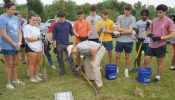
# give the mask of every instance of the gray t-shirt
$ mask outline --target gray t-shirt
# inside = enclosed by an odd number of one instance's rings
[[[99,15],[97,15],[94,17],[90,15],[90,17],[89,15],[86,19],[89,23],[91,26],[91,32],[89,38],[90,39],[98,39],[99,37],[98,33],[97,32],[96,26],[98,22],[102,19]]]
[[[48,30],[48,27],[45,25],[47,24],[41,23],[39,25],[38,23],[38,28],[39,28],[41,33],[44,34],[46,34]]]
[[[135,25],[135,21],[136,23],[135,17],[131,15],[129,17],[125,17],[125,15],[120,15],[117,20],[117,25],[120,25],[122,29],[123,28],[128,28],[128,30],[131,26],[133,28]],[[129,34],[125,35],[119,35],[121,36],[117,38],[117,41],[120,42],[132,42],[133,41],[132,36],[132,34]]]
[[[143,36],[146,26],[147,21],[152,22],[149,20],[146,21],[140,20],[136,22],[136,24],[135,28],[138,29],[138,36],[141,37]],[[149,43],[150,41],[150,39],[151,38],[147,37],[148,32],[148,28],[147,31],[145,39],[143,43]],[[137,41],[138,43],[138,40]]]
[[[87,41],[80,42],[80,43],[76,45],[78,49],[79,53],[84,54],[92,55],[91,54],[89,50],[89,48],[93,48],[96,52],[97,51],[101,44],[99,43],[98,43],[91,41],[87,40]]]

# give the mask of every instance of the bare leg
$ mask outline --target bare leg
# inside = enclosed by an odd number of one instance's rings
[[[35,69],[35,76],[38,76],[39,71],[39,67],[40,63],[43,53],[42,51],[38,53],[37,52],[37,56]]]
[[[158,68],[158,70],[157,75],[160,76],[162,75],[163,69],[163,58],[157,58]]]
[[[116,52],[116,64],[118,68],[120,66],[120,62],[121,52]]]
[[[112,50],[108,51],[109,60],[109,64],[112,64]]]
[[[34,76],[34,71],[37,59],[37,53],[32,52],[28,52],[27,54],[29,67],[28,67],[30,78],[33,78]]]
[[[126,59],[125,66],[127,70],[129,67],[130,62],[130,58],[129,53],[125,53],[125,57]]]
[[[19,54],[17,54],[13,56],[13,65],[12,70],[13,80],[16,81],[18,80],[17,75],[17,68],[19,61]]]
[[[13,64],[13,56],[11,55],[6,55],[5,53],[4,57],[6,66],[5,71],[6,83],[8,84],[12,83],[10,81],[10,75],[12,70]]]
[[[150,60],[152,59],[152,56],[145,56],[144,63],[143,67],[149,67]]]
[[[174,53],[172,60],[171,66],[174,66],[175,64],[175,55]]]

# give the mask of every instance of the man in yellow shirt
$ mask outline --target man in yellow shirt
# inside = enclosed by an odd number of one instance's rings
[[[99,41],[101,41],[102,45],[105,47],[108,52],[109,60],[109,64],[112,64],[112,51],[113,47],[112,40],[112,36],[114,29],[114,22],[108,18],[109,14],[109,10],[108,9],[104,9],[102,12],[102,15],[103,19],[98,22],[97,27],[97,31],[100,36]]]

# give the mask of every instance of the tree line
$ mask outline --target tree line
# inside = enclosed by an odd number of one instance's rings
[[[53,19],[56,14],[58,10],[64,10],[66,13],[66,19],[73,21],[75,21],[77,18],[76,14],[77,10],[82,9],[84,12],[86,18],[90,13],[89,8],[91,4],[87,3],[80,5],[76,4],[76,2],[75,1],[67,0],[55,0],[51,3],[53,4],[45,5],[40,1],[42,0],[27,0],[27,4],[19,4],[15,1],[17,0],[11,0],[16,3],[16,10],[21,12],[22,13],[24,18],[26,18],[28,10],[34,10],[37,14],[41,16],[42,20],[42,22],[44,22],[49,19]],[[115,22],[116,22],[118,16],[124,13],[123,10],[123,6],[127,3],[123,1],[122,2],[118,2],[118,0],[105,0],[102,2],[100,2],[94,5],[98,6],[97,7],[97,14],[100,15],[101,15],[101,11],[105,8],[106,8],[110,10],[110,14],[109,18]],[[137,21],[138,20],[140,19],[140,12],[142,9],[146,9],[146,8],[146,4],[141,4],[143,3],[139,1],[135,3],[134,2],[132,13],[133,17],[134,15]],[[153,5],[149,5],[147,8],[150,12],[149,19],[151,20],[156,17],[156,7]],[[175,8],[169,7],[167,14],[175,14]],[[4,13],[3,4],[2,2],[0,5],[0,14]]]

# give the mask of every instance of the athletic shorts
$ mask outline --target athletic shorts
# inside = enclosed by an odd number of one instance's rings
[[[163,46],[156,48],[151,48],[148,46],[146,53],[147,56],[154,56],[158,58],[164,58],[166,55],[166,46],[164,44]]]
[[[115,50],[117,52],[123,52],[123,50],[127,53],[131,53],[132,51],[133,42],[120,42],[116,41],[116,45]]]
[[[36,52],[32,50],[31,50],[27,44],[25,46],[25,53],[32,52]]]
[[[25,44],[23,44],[22,43],[21,48],[25,48]]]
[[[146,55],[146,51],[148,47],[149,43],[142,43],[142,48],[141,46],[140,52],[143,50],[145,53]],[[140,46],[141,42],[136,42],[136,49],[137,53]]]
[[[113,45],[112,41],[108,41],[106,42],[102,42],[102,45],[107,49],[105,50],[109,51],[113,49]]]

